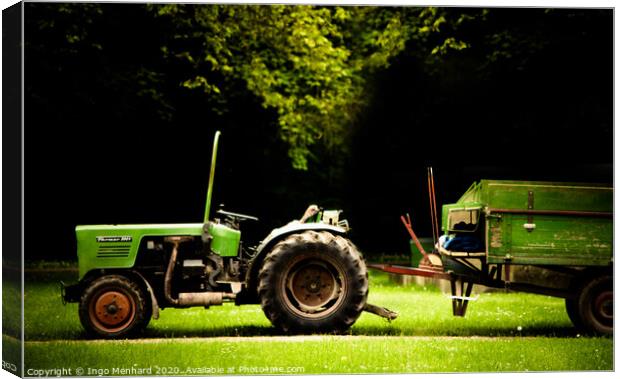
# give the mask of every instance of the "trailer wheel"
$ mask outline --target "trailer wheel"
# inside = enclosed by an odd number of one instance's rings
[[[579,330],[583,330],[584,326],[580,318],[578,304],[576,299],[565,299],[565,305],[568,316],[571,321],[575,327]]]
[[[583,330],[588,333],[599,334],[613,334],[613,278],[609,275],[593,278],[585,284],[580,291],[577,302],[579,317]]]
[[[146,327],[151,317],[151,311],[143,291],[136,283],[121,275],[108,275],[96,279],[87,287],[81,298],[79,306],[79,314],[81,323],[89,335],[96,337],[111,338],[128,336]]]
[[[365,306],[368,292],[368,280],[366,267],[361,255],[353,244],[345,238],[325,232],[308,231],[290,236],[278,243],[266,257],[259,274],[259,283],[258,292],[264,313],[275,327],[285,332],[314,333],[336,332],[341,333],[347,330],[357,319]]]

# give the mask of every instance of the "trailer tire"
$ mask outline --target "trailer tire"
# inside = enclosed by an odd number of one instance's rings
[[[580,317],[579,312],[578,304],[576,299],[565,299],[565,305],[568,316],[571,321],[575,327],[579,330],[584,330],[584,325]]]
[[[581,329],[586,333],[591,334],[613,334],[613,280],[611,275],[604,275],[592,279],[586,282],[579,292],[577,303]]]
[[[137,283],[122,275],[107,275],[95,279],[89,284],[80,299],[79,310],[80,321],[89,335],[93,337],[113,338],[126,337],[144,329],[150,320],[152,311],[145,293]]]
[[[266,316],[276,328],[286,333],[341,333],[349,329],[364,309],[368,293],[368,277],[365,263],[357,248],[347,239],[327,232],[308,231],[289,236],[275,245],[271,252],[267,255],[259,272],[259,281],[258,292],[262,308]]]

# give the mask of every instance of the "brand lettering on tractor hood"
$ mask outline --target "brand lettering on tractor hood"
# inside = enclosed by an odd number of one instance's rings
[[[96,239],[97,242],[130,242],[132,241],[132,237],[130,236],[97,236]]]

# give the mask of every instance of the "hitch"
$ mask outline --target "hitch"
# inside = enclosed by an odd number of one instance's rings
[[[363,310],[367,312],[375,314],[381,317],[385,318],[389,321],[391,321],[397,318],[399,314],[395,312],[387,309],[388,308],[381,307],[367,303],[364,308]]]

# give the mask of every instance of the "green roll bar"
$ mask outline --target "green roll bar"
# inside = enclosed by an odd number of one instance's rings
[[[216,131],[214,138],[212,155],[210,171],[208,187],[206,203],[204,217],[204,223],[207,223],[209,220],[210,211],[214,179],[218,145],[219,138],[222,132]]]

